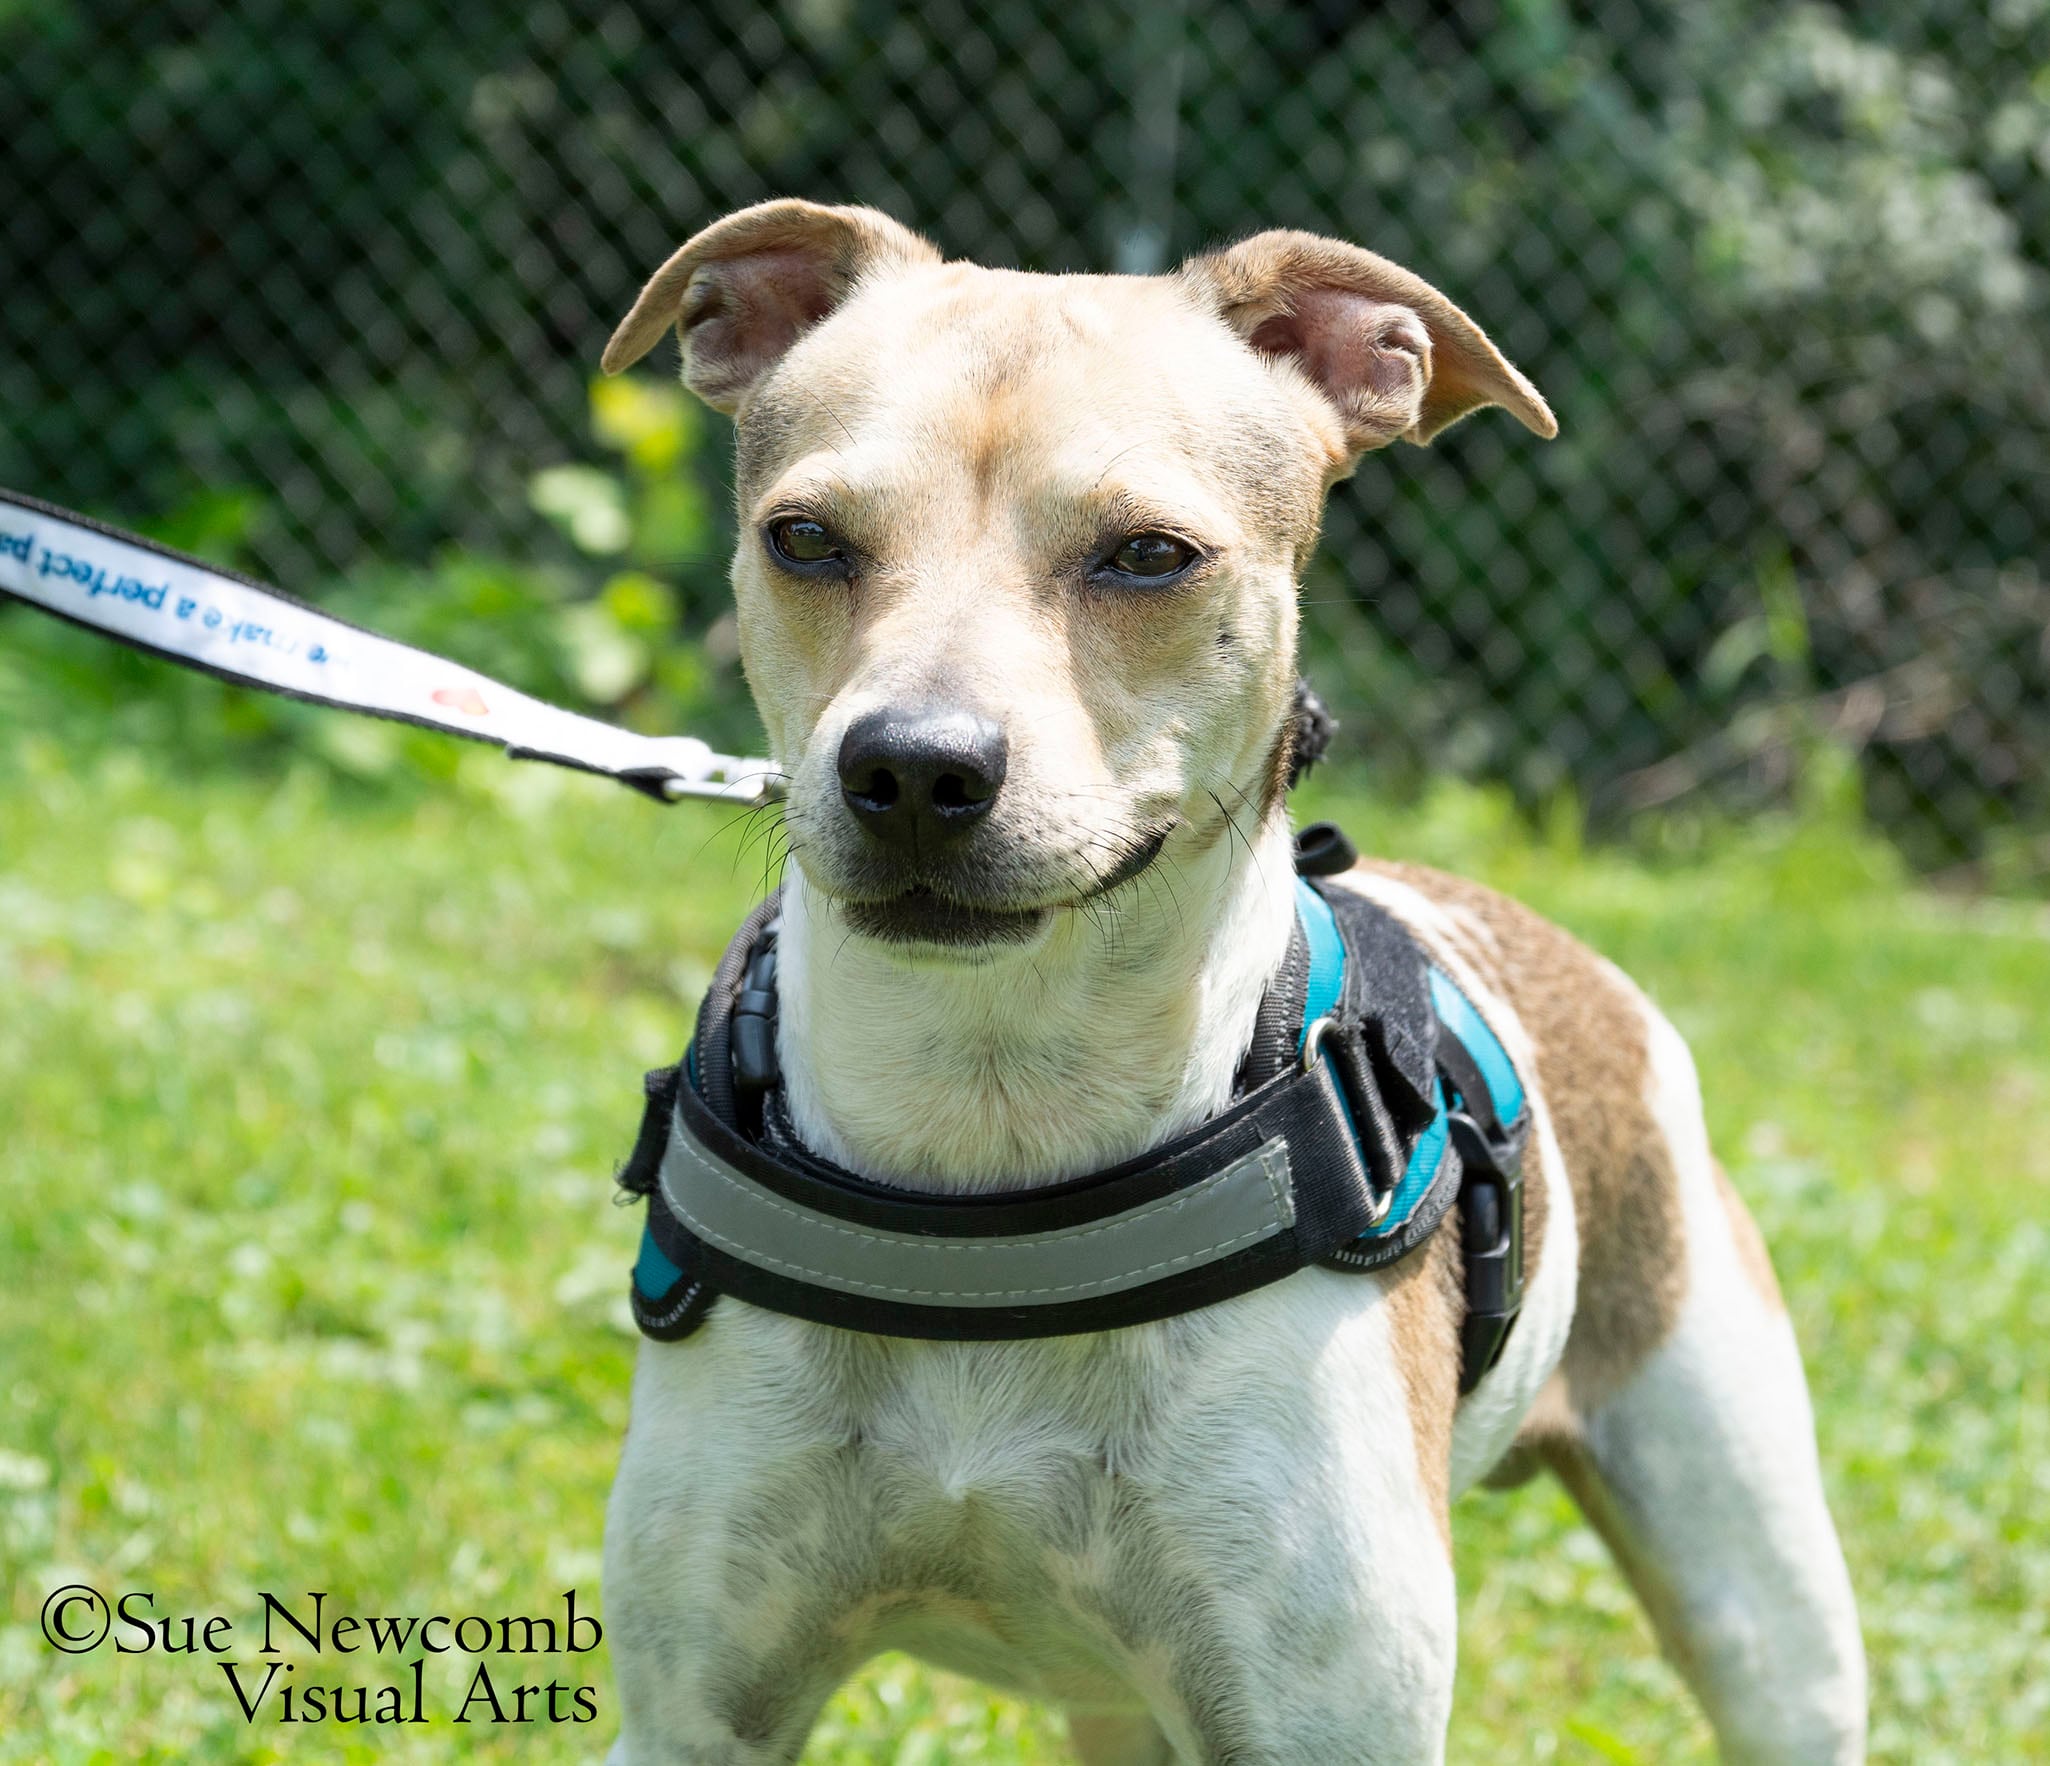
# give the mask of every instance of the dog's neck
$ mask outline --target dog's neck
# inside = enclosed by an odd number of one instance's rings
[[[793,1122],[809,1147],[867,1177],[930,1191],[985,1191],[1055,1181],[1128,1159],[1197,1123],[1226,1104],[1264,991],[1285,958],[1295,906],[1287,818],[1278,806],[1250,843],[1227,830],[1192,854],[1165,854],[1155,868],[1091,911],[1069,911],[1029,953],[996,952],[985,961],[915,962],[849,931],[835,905],[793,872],[786,885],[779,952],[780,1050]]]

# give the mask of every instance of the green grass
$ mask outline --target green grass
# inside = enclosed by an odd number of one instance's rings
[[[555,1665],[596,1690],[601,1721],[583,1728],[453,1726],[469,1664],[429,1666],[430,1726],[378,1731],[242,1723],[218,1667],[185,1657],[56,1656],[38,1633],[39,1604],[61,1582],[153,1591],[159,1613],[228,1613],[246,1637],[259,1591],[323,1589],[348,1612],[544,1612],[568,1586],[596,1600],[602,1508],[625,1415],[632,1342],[621,1300],[638,1222],[610,1205],[608,1175],[633,1133],[639,1070],[674,1058],[709,963],[760,876],[711,809],[656,810],[607,787],[471,753],[439,795],[383,800],[302,775],[195,779],[134,758],[78,762],[28,740],[0,749],[0,1762],[597,1759],[614,1721],[604,1654]],[[2050,1309],[2044,1277],[2050,1185],[2050,920],[2040,908],[1943,902],[1903,886],[1871,851],[1829,825],[1727,834],[1690,861],[1582,853],[1569,837],[1531,838],[1492,800],[1447,789],[1413,812],[1349,806],[1362,841],[1480,875],[1564,921],[1643,978],[1695,1043],[1720,1147],[1773,1243],[1815,1383],[1827,1475],[1861,1595],[1875,1671],[1875,1757],[1920,1766],[2042,1758],[2050,1719]],[[1712,1757],[1701,1726],[1594,1540],[1549,1483],[1468,1498],[1457,1515],[1463,1650],[1452,1759],[1676,1762]],[[886,1660],[836,1701],[809,1757],[821,1763],[1063,1760],[1057,1720]]]

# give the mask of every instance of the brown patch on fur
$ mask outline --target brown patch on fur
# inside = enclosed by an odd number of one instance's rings
[[[1727,1216],[1740,1261],[1751,1284],[1773,1310],[1784,1312],[1785,1305],[1767,1247],[1755,1222],[1720,1161],[1714,1161],[1713,1167],[1717,1191]]]
[[[1500,965],[1494,944],[1483,936],[1480,929],[1466,919],[1451,919],[1435,931],[1449,952],[1463,960],[1478,973],[1485,976],[1493,975]]]
[[[1649,1055],[1640,1011],[1606,967],[1577,940],[1519,904],[1468,881],[1407,864],[1368,866],[1471,918],[1491,933],[1497,951],[1475,968],[1513,1007],[1529,1032],[1543,1094],[1575,1198],[1581,1244],[1577,1311],[1562,1363],[1572,1406],[1583,1414],[1624,1382],[1669,1334],[1685,1294],[1686,1268],[1681,1204],[1669,1150],[1649,1105]],[[1542,1242],[1542,1185],[1526,1181],[1526,1234],[1530,1267]]]
[[[1412,1425],[1421,1484],[1449,1556],[1450,1548],[1450,1459],[1454,1417],[1459,1397],[1459,1330],[1464,1311],[1463,1269],[1459,1251],[1461,1224],[1456,1206],[1421,1250],[1398,1263],[1383,1279],[1389,1305],[1393,1356],[1404,1387]]]

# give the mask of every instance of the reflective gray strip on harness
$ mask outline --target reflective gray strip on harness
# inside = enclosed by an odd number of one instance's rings
[[[682,1224],[708,1244],[773,1275],[901,1304],[982,1307],[1029,1305],[1118,1293],[1257,1244],[1290,1229],[1295,1219],[1287,1143],[1276,1136],[1192,1186],[1094,1222],[1041,1233],[946,1238],[857,1225],[771,1193],[711,1154],[675,1121],[659,1177],[662,1199]]]

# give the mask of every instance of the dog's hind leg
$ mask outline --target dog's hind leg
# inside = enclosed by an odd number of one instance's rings
[[[1823,1491],[1809,1400],[1795,1338],[1758,1232],[1709,1150],[1693,1065],[1677,1032],[1649,1011],[1651,1109],[1669,1145],[1681,1200],[1687,1282],[1672,1328],[1647,1360],[1607,1393],[1574,1395],[1578,1427],[1539,1446],[1610,1546],[1640,1595],[1668,1653],[1696,1690],[1732,1766],[1853,1766],[1865,1757],[1865,1665],[1850,1583]]]

